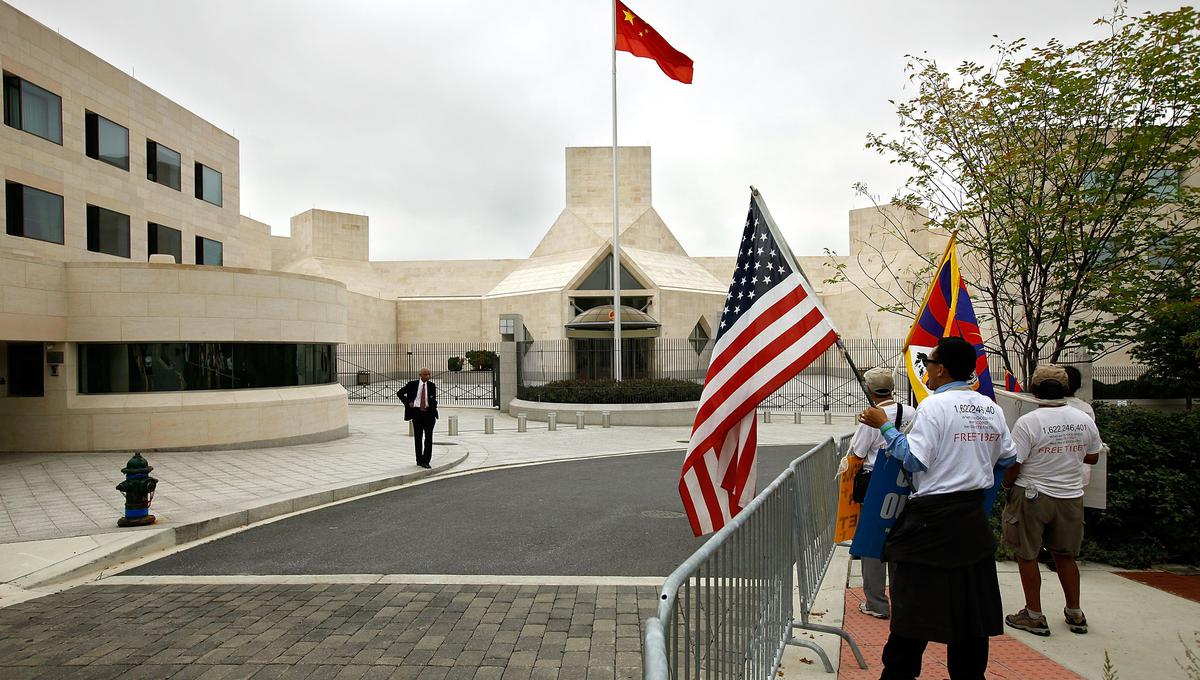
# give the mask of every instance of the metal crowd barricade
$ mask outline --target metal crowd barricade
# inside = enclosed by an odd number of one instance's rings
[[[826,442],[827,446],[811,451],[791,464],[789,468],[797,477],[797,494],[795,506],[796,580],[799,592],[800,619],[792,624],[792,628],[835,634],[846,640],[862,669],[868,666],[853,638],[842,628],[810,622],[810,617],[814,603],[833,556],[835,547],[834,538],[838,507],[838,484],[836,474],[839,462],[848,452],[853,434],[840,437],[835,449],[832,438]],[[817,652],[827,672],[832,672],[832,665],[823,649],[812,641],[801,638],[794,642]]]
[[[862,668],[867,667],[856,644],[843,629],[808,622],[813,600],[832,556],[837,497],[833,481],[840,448],[848,447],[848,437],[837,444],[831,438],[807,451],[665,580],[656,617],[646,620],[643,650],[643,667],[645,680],[733,678],[767,680],[775,676],[787,643],[817,650],[828,672],[833,670],[827,656],[814,641],[793,635],[793,628],[834,633],[848,640]],[[794,620],[793,588],[799,582],[801,619]]]

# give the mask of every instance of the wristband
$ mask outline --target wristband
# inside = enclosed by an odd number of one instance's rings
[[[895,429],[895,425],[889,421],[880,427],[880,433],[886,433],[889,428]]]

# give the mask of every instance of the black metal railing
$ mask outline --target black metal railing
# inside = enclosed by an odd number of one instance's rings
[[[372,403],[398,403],[397,392],[407,381],[417,379],[420,368],[429,368],[434,382],[438,385],[438,401],[445,405],[470,405],[495,407],[499,405],[499,366],[498,343],[469,343],[353,344],[339,345],[337,353],[338,380],[348,392],[350,400]]]

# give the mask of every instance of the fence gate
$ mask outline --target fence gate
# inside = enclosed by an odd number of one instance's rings
[[[499,408],[499,359],[497,343],[414,343],[410,344],[343,344],[338,347],[337,358],[338,380],[348,393],[351,402],[380,403],[399,403],[396,393],[408,381],[417,379],[420,368],[429,368],[438,389],[438,400],[441,405],[463,405]]]

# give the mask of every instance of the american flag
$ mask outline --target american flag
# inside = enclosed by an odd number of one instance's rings
[[[836,342],[837,335],[816,295],[801,272],[797,271],[789,250],[763,205],[761,195],[754,191],[739,248],[736,267],[721,316],[716,341],[682,470],[679,491],[693,530],[697,536],[716,531],[750,502],[756,493],[756,405],[796,375]]]

